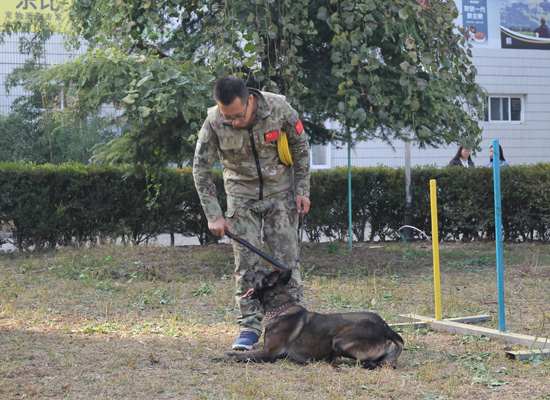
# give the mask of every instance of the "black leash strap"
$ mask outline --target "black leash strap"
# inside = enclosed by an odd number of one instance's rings
[[[298,266],[301,253],[302,246],[303,240],[304,224],[305,214],[301,214],[301,222],[299,239],[297,255],[296,262],[296,266]]]
[[[273,266],[281,271],[288,271],[289,269],[271,257],[254,246],[244,239],[233,234],[227,230],[225,230],[225,234],[230,238],[243,245],[257,254]]]

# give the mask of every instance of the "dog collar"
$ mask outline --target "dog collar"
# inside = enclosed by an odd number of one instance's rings
[[[272,319],[278,315],[292,306],[296,304],[296,302],[292,301],[293,302],[288,302],[282,305],[272,309],[265,313],[264,315],[267,321],[271,320]]]

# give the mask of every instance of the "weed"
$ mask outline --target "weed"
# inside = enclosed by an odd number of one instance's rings
[[[389,294],[387,294],[383,296],[381,300],[383,302],[392,302],[393,300],[393,295]]]
[[[310,265],[312,266],[306,267],[300,267],[300,269],[302,280],[306,280],[310,278],[311,274],[314,272],[316,267],[315,264]]]
[[[481,341],[489,342],[490,338],[486,336],[482,335],[480,337],[468,335],[464,335],[459,342],[460,345],[463,346],[468,344],[472,344],[476,345]]]
[[[109,280],[105,281],[101,281],[97,283],[97,289],[104,292],[113,292],[120,291],[122,288],[116,284],[113,286]]]
[[[202,283],[199,289],[190,292],[193,296],[197,297],[204,296],[208,296],[212,294],[213,292],[213,288],[215,285],[207,283]]]
[[[533,353],[529,355],[529,357],[521,359],[521,362],[525,364],[531,364],[533,365],[540,364],[544,363],[545,360],[542,354],[537,354],[533,352]]]
[[[341,249],[339,244],[336,242],[331,242],[326,245],[328,254],[350,254],[351,252],[351,250],[347,249]]]
[[[144,265],[140,262],[135,262],[136,265],[141,268],[143,274],[146,280],[154,282],[161,278],[161,266],[153,264],[149,265]]]
[[[407,247],[403,253],[403,258],[404,260],[408,260],[418,258],[427,258],[431,257],[431,255],[427,250],[413,247]]]

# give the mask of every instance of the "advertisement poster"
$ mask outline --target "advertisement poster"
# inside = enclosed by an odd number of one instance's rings
[[[487,6],[487,0],[463,0],[463,25],[468,41],[479,43],[486,43],[488,38]]]
[[[501,36],[501,48],[528,49],[541,49],[550,50],[550,30],[547,24],[547,20],[550,20],[550,0],[500,0]]]
[[[65,0],[0,0],[0,30],[3,30],[4,23],[9,21],[14,22],[19,20],[22,21],[29,18],[33,14],[42,14],[48,22],[49,20],[56,32],[66,32],[68,27],[68,12]]]

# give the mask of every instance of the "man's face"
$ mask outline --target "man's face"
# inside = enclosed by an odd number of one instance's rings
[[[251,123],[252,115],[251,103],[253,100],[253,96],[250,94],[247,100],[244,104],[241,99],[237,97],[231,104],[227,105],[222,104],[221,102],[217,102],[219,108],[221,113],[222,121],[225,123],[230,123],[236,128],[243,128],[249,125],[250,121]]]

